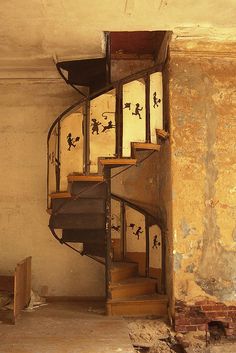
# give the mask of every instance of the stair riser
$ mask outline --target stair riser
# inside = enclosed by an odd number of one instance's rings
[[[135,285],[134,284],[130,285],[120,285],[119,287],[111,289],[111,297],[112,299],[125,298],[129,297],[129,298],[148,294],[152,294],[156,293],[156,284],[154,283],[149,283],[141,284],[139,283]]]
[[[119,316],[123,315],[132,316],[139,316],[154,315],[159,317],[163,317],[167,315],[167,303],[159,303],[154,301],[154,302],[150,300],[151,301],[136,302],[130,303],[132,302],[114,303],[108,303],[107,306],[107,313],[108,315]]]
[[[111,271],[111,281],[114,283],[116,283],[122,280],[128,279],[129,278],[133,276],[136,276],[138,272],[138,268],[137,266],[135,267],[122,269],[114,271]]]
[[[82,229],[97,230],[99,229],[104,230],[105,228],[105,219],[104,215],[94,214],[96,215],[86,214],[75,215],[73,214],[60,214],[58,215],[54,215],[52,219],[52,224],[55,229]]]
[[[52,206],[53,212],[58,212],[58,214],[86,214],[84,213],[90,214],[92,213],[105,214],[105,200],[103,199],[80,199],[76,200],[70,199],[72,200],[58,199],[53,199],[52,202]]]
[[[104,244],[105,242],[105,234],[106,234],[105,230],[83,230],[85,229],[80,230],[68,229],[64,229],[62,233],[62,239],[67,242],[75,242],[84,243],[84,242],[92,244]]]
[[[107,184],[105,183],[99,183],[101,184],[90,182],[71,182],[73,183],[69,183],[69,188],[72,195],[80,194],[79,195],[80,199],[87,198],[98,198],[105,199],[107,196]],[[88,188],[92,188],[89,191]]]
[[[105,252],[106,254],[105,248],[105,244],[90,244],[87,243],[83,244],[83,251],[87,254],[95,256],[104,257],[105,257]]]

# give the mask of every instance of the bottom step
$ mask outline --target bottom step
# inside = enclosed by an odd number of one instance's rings
[[[139,316],[154,315],[159,317],[163,317],[167,315],[167,302],[168,304],[167,296],[155,294],[156,295],[143,296],[132,298],[116,299],[112,299],[107,301],[107,314],[112,316]]]

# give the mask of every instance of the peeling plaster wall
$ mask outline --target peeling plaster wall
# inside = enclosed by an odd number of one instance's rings
[[[236,92],[236,79],[235,75],[236,65],[236,45],[232,43],[203,42],[196,40],[178,40],[172,42],[170,52],[170,101],[172,165],[173,191],[172,189],[173,203],[174,266],[175,280],[175,298],[187,302],[193,302],[200,297],[207,297],[213,300],[225,302],[236,302],[236,244],[235,240],[236,212]]]
[[[60,79],[37,79],[5,80],[0,79],[0,102],[1,108],[0,131],[1,136],[0,143],[1,164],[0,177],[0,272],[5,273],[13,269],[17,262],[27,256],[32,256],[32,287],[41,294],[53,296],[95,296],[100,296],[104,294],[104,267],[85,257],[81,257],[69,249],[61,245],[54,240],[47,227],[49,217],[46,212],[46,189],[47,175],[46,168],[47,164],[46,157],[47,135],[50,125],[62,111],[77,100],[78,96]]]
[[[185,1],[181,0],[150,0],[146,1],[130,0],[106,0],[94,0],[89,3],[82,0],[22,0],[19,7],[16,0],[2,1],[1,15],[0,13],[1,26],[0,58],[8,60],[10,58],[22,59],[24,64],[31,59],[51,58],[54,54],[61,58],[86,57],[96,55],[102,55],[103,50],[101,43],[102,31],[139,30],[173,30],[176,34],[189,35],[221,35],[235,37],[236,33],[235,25],[236,21],[235,0],[229,0],[223,2],[219,0],[198,1],[192,0]],[[26,36],[26,32],[31,34]]]

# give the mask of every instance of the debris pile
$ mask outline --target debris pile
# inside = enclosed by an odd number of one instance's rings
[[[28,307],[23,311],[33,311],[38,308],[42,306],[43,306],[47,305],[46,300],[46,299],[40,296],[39,295],[38,293],[32,290],[31,291],[31,296],[30,301]]]
[[[204,353],[209,352],[208,347],[206,347],[206,341],[208,337],[205,333],[201,331],[195,332],[191,332],[184,334],[174,332],[168,324],[164,320],[156,319],[128,319],[128,326],[130,338],[135,349],[137,353]]]
[[[128,324],[129,332],[131,340],[137,352],[144,353],[144,352],[153,353],[166,353],[185,352],[176,349],[179,344],[175,338],[175,334],[167,324],[163,320],[155,319],[129,319]]]

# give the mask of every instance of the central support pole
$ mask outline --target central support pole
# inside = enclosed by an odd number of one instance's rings
[[[150,76],[148,73],[145,78],[145,98],[146,116],[146,141],[147,143],[151,143],[151,136],[150,119]]]
[[[112,254],[111,231],[111,179],[110,181],[111,172],[110,168],[109,168],[104,167],[104,175],[107,185],[106,205],[105,203],[106,211],[106,233],[105,242],[106,256],[105,260],[106,268],[105,274],[106,284],[106,300],[111,299],[110,287],[111,277]]]

